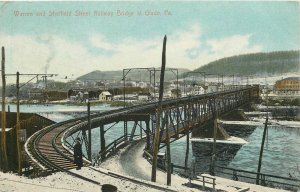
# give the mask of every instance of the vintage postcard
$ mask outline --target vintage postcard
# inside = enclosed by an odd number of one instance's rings
[[[299,113],[300,97],[300,22],[298,1],[90,1],[0,1],[1,90],[1,110],[0,191],[100,191],[192,191],[300,191],[300,186],[300,117]]]

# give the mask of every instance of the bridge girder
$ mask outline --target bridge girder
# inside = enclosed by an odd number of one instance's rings
[[[161,116],[157,118],[157,105],[154,103],[146,104],[144,106],[135,106],[115,111],[105,113],[102,118],[98,115],[91,116],[92,128],[97,128],[102,125],[119,122],[124,122],[124,140],[127,142],[134,137],[136,128],[139,127],[147,139],[147,144],[146,148],[149,152],[153,147],[153,137],[155,133],[156,119],[161,117],[160,134],[160,148],[164,147],[165,137],[166,139],[165,131],[169,128],[170,137],[172,142],[184,136],[193,130],[205,125],[207,122],[211,121],[218,116],[225,114],[257,98],[259,91],[258,87],[250,87],[239,90],[228,91],[188,97],[169,100],[164,100],[162,103],[162,109]],[[127,131],[129,124],[126,122],[133,122],[131,134],[128,134]],[[79,130],[81,129],[74,129],[73,133]],[[120,115],[112,115],[115,113],[120,113]],[[85,124],[81,126],[88,126]]]

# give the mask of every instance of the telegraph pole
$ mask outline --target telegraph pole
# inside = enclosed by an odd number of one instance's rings
[[[16,76],[16,87],[17,91],[16,95],[17,101],[17,107],[16,126],[16,143],[17,147],[18,163],[18,174],[21,175],[22,175],[22,156],[21,154],[22,148],[20,144],[20,127],[20,104],[19,99],[20,101],[20,95],[19,93],[21,88],[31,81],[36,78],[40,75],[44,75],[45,74],[21,74],[18,72],[15,74],[4,74],[3,71],[4,71],[2,68],[2,83],[4,77],[4,84],[5,82],[5,76]],[[35,76],[21,86],[20,85],[19,78],[20,80],[20,75],[31,76]],[[2,113],[5,112],[5,105],[6,104],[2,103],[2,107],[4,106],[4,110],[2,109]],[[49,74],[50,78],[51,77],[54,75],[58,75],[56,74]],[[2,53],[4,52],[4,48],[2,48]],[[3,97],[2,95],[2,101],[3,103],[3,98],[5,98],[5,96]],[[6,119],[6,115],[4,118],[4,122]],[[4,94],[5,92],[5,85],[4,88]],[[3,121],[3,115],[2,117],[2,123]],[[2,124],[2,128],[3,130],[3,126]],[[46,77],[47,75],[47,74],[45,75]],[[3,146],[2,143],[1,146]],[[6,150],[5,153],[6,155]],[[6,160],[7,162],[7,157]]]
[[[185,162],[185,172],[187,176],[188,163],[189,153],[189,131],[191,124],[191,116],[190,112],[187,112],[191,110],[191,106],[189,102],[188,106],[188,110],[187,111],[185,107],[184,113],[185,119],[187,115],[188,120],[188,124],[187,127],[188,125],[186,132],[187,132],[186,135],[186,147]]]
[[[91,141],[92,143],[91,134],[91,124],[90,109],[90,101],[88,101],[87,106],[88,110],[87,108],[88,112],[88,140],[89,138],[88,145],[88,158],[91,162],[92,159],[91,152]]]
[[[210,173],[211,175],[215,175],[215,167],[216,151],[216,139],[218,123],[218,112],[216,108],[216,100],[214,97],[213,103],[214,101],[213,105],[210,106],[213,107],[214,118],[213,131],[213,150],[211,164],[211,168]]]
[[[234,88],[234,83],[235,85],[234,80],[234,74],[231,76],[233,77],[232,81],[233,79],[232,84],[233,90]]]
[[[154,144],[153,152],[152,167],[151,181],[154,182],[156,182],[156,178],[157,160],[157,155],[159,146],[159,142],[160,124],[160,119],[162,108],[162,104],[161,106],[163,96],[163,92],[164,76],[166,61],[166,44],[167,38],[165,35],[163,43],[162,60],[162,64],[160,78],[160,83],[159,98],[157,116],[156,120],[157,119],[155,131]]]
[[[169,116],[168,114],[169,112],[169,108],[167,108],[166,111],[166,117],[165,115],[166,121],[166,145],[167,165],[167,185],[170,186],[171,184],[171,157],[170,146],[170,142],[169,125],[169,118],[168,120]]]
[[[123,69],[123,103],[124,101],[123,106],[124,109],[126,106],[125,101],[126,97],[125,92],[126,90],[125,85],[126,87],[125,78],[125,74],[124,73],[125,73]]]
[[[17,91],[16,95],[17,99],[17,114],[16,131],[16,142],[17,146],[18,160],[18,174],[21,175],[22,175],[22,166],[21,161],[22,163],[21,153],[21,149],[19,141],[20,133],[20,114],[19,93],[20,88],[19,83],[19,75],[20,75],[18,71],[16,74],[16,85]]]
[[[266,88],[266,96],[267,112],[266,119],[264,128],[262,140],[260,152],[258,166],[257,172],[256,183],[258,186],[260,183],[260,173],[261,169],[262,159],[264,148],[265,139],[268,127],[268,91]]]
[[[1,112],[2,117],[1,126],[2,126],[1,144],[1,167],[4,173],[5,172],[7,171],[7,157],[6,138],[6,120],[5,101],[5,93],[6,89],[5,70],[5,50],[3,46],[2,48],[2,60],[1,64],[2,82],[2,114]]]

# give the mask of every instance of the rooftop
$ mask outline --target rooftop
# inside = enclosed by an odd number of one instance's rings
[[[299,82],[300,78],[300,77],[288,77],[281,80],[298,80]]]
[[[107,95],[111,95],[111,93],[107,91],[103,91],[101,94]]]

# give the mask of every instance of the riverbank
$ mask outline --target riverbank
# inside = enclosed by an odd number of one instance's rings
[[[115,156],[102,163],[100,167],[113,171],[117,172],[123,175],[128,175],[132,177],[142,179],[146,182],[150,182],[151,176],[151,164],[142,156],[145,143],[146,142],[140,141],[123,149]],[[226,178],[216,177],[216,189],[221,191],[228,192],[236,192],[240,190],[244,189],[244,191],[252,192],[256,191],[265,192],[273,191],[274,192],[284,192],[285,190],[269,188],[258,185],[241,182],[231,180]],[[202,191],[202,181],[192,180],[192,188],[187,186],[189,186],[189,180],[178,175],[172,173],[172,189],[175,189],[177,191]],[[166,173],[157,169],[157,183],[166,186]],[[212,186],[208,184],[208,187],[212,188]],[[207,189],[204,190],[207,191]]]
[[[172,185],[169,187],[165,185],[166,181],[166,174],[158,169],[157,174],[157,183],[150,182],[151,166],[142,156],[144,146],[144,142],[138,142],[123,149],[116,155],[102,163],[99,167],[84,167],[80,170],[73,169],[71,171],[91,179],[100,183],[100,185],[94,184],[69,175],[61,172],[55,173],[46,177],[43,177],[32,179],[25,177],[21,177],[11,173],[0,173],[0,192],[11,192],[34,191],[45,192],[49,191],[56,192],[74,191],[79,192],[88,192],[101,191],[101,186],[105,184],[115,185],[119,191],[125,192],[138,191],[148,192],[171,191],[189,192],[202,191],[202,182],[193,180],[192,183],[193,188],[187,187],[188,179],[177,176],[179,175],[172,174]],[[274,189],[247,183],[239,182],[226,179],[220,177],[216,177],[216,189],[226,192],[236,192],[242,189],[251,192],[257,191],[264,192],[272,191],[277,192],[283,191],[285,190]]]
[[[119,154],[107,160],[100,165],[100,167],[113,171],[117,172],[124,175],[129,175],[129,176],[145,180],[146,181],[151,181],[151,171],[152,167],[146,159],[142,156],[145,143],[144,141],[140,141],[127,147],[119,152]],[[187,178],[183,178],[177,175],[172,174],[172,186],[179,191],[199,191],[199,190],[186,187],[182,186],[189,182]],[[166,174],[158,169],[156,179],[157,183],[164,185],[167,183],[166,178],[167,178]]]
[[[52,105],[58,105],[75,106],[87,106],[87,103],[85,102],[79,102],[68,100],[51,101],[42,103],[38,102],[34,102],[25,100],[21,100],[20,103],[22,105],[41,105],[45,106]],[[90,106],[104,105],[108,105],[112,107],[122,107],[124,106],[124,102],[122,101],[105,101],[91,100],[90,102]],[[11,102],[7,103],[8,107],[10,105],[16,105],[16,102]],[[128,106],[129,106],[129,103],[126,102],[125,105]]]

